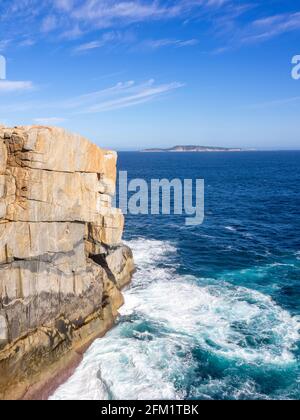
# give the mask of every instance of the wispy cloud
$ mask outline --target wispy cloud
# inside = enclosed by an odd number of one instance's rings
[[[106,47],[110,48],[115,47],[119,45],[130,47],[134,49],[153,50],[169,47],[180,48],[196,46],[200,42],[196,39],[189,39],[185,40],[179,39],[149,39],[141,41],[137,39],[133,33],[126,31],[110,31],[103,34],[98,40],[94,40],[86,43],[81,44],[74,48],[73,53],[82,53],[101,48]]]
[[[32,39],[23,39],[25,40],[21,40],[18,45],[20,47],[30,47],[34,45],[35,45],[36,42]]]
[[[35,87],[31,81],[16,81],[2,80],[4,81],[0,81],[0,94],[3,93],[8,93],[26,91],[31,90]]]
[[[11,41],[10,39],[3,39],[5,40],[1,40],[0,43],[0,52],[5,51],[8,46],[10,45]]]
[[[141,84],[137,84],[133,82],[128,82],[125,84],[120,84],[113,89],[108,97],[107,96],[93,104],[82,109],[80,112],[85,113],[95,113],[111,111],[130,107],[146,103],[152,101],[184,86],[182,83],[176,82],[166,84],[156,85],[154,80],[149,80],[148,82]],[[109,96],[116,96],[118,97],[109,98]],[[95,95],[99,97],[99,92]]]
[[[265,41],[288,32],[295,31],[300,31],[300,12],[295,13],[283,14],[269,16],[255,21],[250,24],[246,29],[244,34],[242,38],[242,42],[247,43]]]
[[[296,103],[300,102],[300,96],[297,96],[293,97],[278,99],[271,101],[254,104],[247,106],[247,109],[254,109],[252,110],[259,109],[264,109],[274,107],[278,107],[283,106],[289,104]]]
[[[96,49],[102,48],[102,47],[106,46],[110,47],[122,44],[131,44],[136,42],[136,38],[131,32],[127,31],[109,31],[104,33],[96,40],[81,44],[72,51],[75,53],[81,53]]]
[[[40,125],[59,125],[66,121],[66,119],[65,118],[53,117],[45,117],[41,118],[36,118],[33,120],[35,124]]]
[[[101,47],[104,45],[101,41],[90,41],[92,42],[85,43],[80,45],[74,49],[75,54],[76,53],[79,53],[88,51],[100,48]]]
[[[134,106],[155,100],[184,86],[184,84],[178,82],[174,82],[163,84],[156,84],[154,80],[151,79],[143,83],[137,83],[134,81],[120,82],[109,88],[72,98],[62,103],[61,106],[66,110],[81,114],[92,113],[97,113],[115,110]]]
[[[124,82],[120,82],[108,88],[73,97],[55,102],[27,102],[7,105],[0,108],[0,112],[13,113],[17,111],[48,114],[51,117],[37,116],[34,121],[41,123],[46,121],[54,123],[60,123],[67,119],[71,119],[81,114],[93,114],[122,109],[139,105],[162,98],[171,93],[185,86],[182,82],[173,82],[161,84],[156,83],[154,78],[142,83],[137,83],[132,80]],[[55,115],[59,112],[60,115],[59,120]]]
[[[42,0],[14,0],[10,1],[4,0],[4,5],[0,5],[1,24],[0,37],[5,33],[7,37],[24,36],[25,30],[27,38],[34,39],[40,36],[46,38],[50,32],[58,40],[63,38],[71,40],[85,36],[92,32],[100,32],[108,29],[119,30],[132,24],[152,21],[178,19],[183,21],[190,17],[196,17],[198,12],[219,10],[233,0],[105,0]]]
[[[71,11],[74,6],[74,0],[54,0],[54,3],[57,8],[62,10],[65,11]]]
[[[98,0],[87,0],[80,6],[73,9],[71,13],[72,18],[85,23],[88,22],[92,23],[98,28],[106,28],[115,25],[117,22],[126,24],[148,20],[152,20],[177,16],[182,8],[182,2],[174,1],[172,5],[168,4],[164,5],[162,1],[120,1]]]
[[[47,33],[55,30],[56,29],[58,24],[57,19],[55,15],[48,15],[43,21],[41,27],[42,32],[43,32]]]
[[[199,44],[199,40],[195,39],[182,40],[180,39],[157,39],[155,40],[147,40],[143,41],[140,45],[146,48],[153,49],[158,49],[166,47],[174,47],[179,48],[195,46],[195,45]]]
[[[4,0],[0,5],[1,26],[0,36],[4,41],[0,42],[0,50],[7,48],[8,44],[21,45],[21,40],[29,39],[28,46],[38,40],[69,41],[73,43],[72,50],[76,53],[81,53],[101,48],[126,45],[144,47],[155,50],[160,48],[193,46],[197,45],[197,39],[180,37],[174,35],[159,39],[149,36],[144,40],[139,33],[138,23],[163,22],[175,20],[179,23],[186,23],[185,28],[191,22],[200,21],[199,32],[196,36],[202,39],[213,37],[218,45],[213,46],[216,52],[228,50],[243,45],[258,42],[263,42],[280,35],[290,32],[300,30],[300,12],[296,11],[257,18],[265,8],[261,8],[261,2],[226,0],[42,0]],[[136,39],[130,39],[129,30],[136,31]],[[74,40],[78,40],[78,45],[74,47]],[[252,13],[256,9],[257,13]]]

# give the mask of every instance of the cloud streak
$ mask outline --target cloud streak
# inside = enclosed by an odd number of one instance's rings
[[[76,97],[66,101],[61,104],[62,108],[73,113],[80,114],[92,114],[123,109],[146,103],[160,98],[174,91],[184,87],[184,84],[179,82],[174,82],[163,84],[156,84],[155,80],[151,79],[143,83],[137,83],[133,81],[120,82],[109,88]]]
[[[73,97],[68,99],[50,103],[34,102],[29,102],[7,105],[4,107],[0,107],[0,112],[13,113],[17,111],[28,112],[41,113],[45,114],[41,116],[36,115],[35,122],[40,123],[47,121],[54,123],[60,123],[67,119],[71,119],[79,115],[96,114],[123,109],[140,105],[160,99],[185,86],[182,82],[173,82],[161,84],[157,84],[153,78],[143,83],[137,83],[132,80],[124,82],[120,82],[108,88],[86,94]],[[60,117],[55,116],[59,111]],[[47,113],[49,117],[43,117]]]
[[[161,21],[175,20],[183,22],[198,21],[207,25],[207,36],[212,36],[225,45],[218,46],[226,49],[229,44],[234,46],[258,42],[263,42],[285,33],[300,30],[300,11],[255,18],[251,13],[247,15],[249,11],[256,9],[256,16],[260,14],[261,5],[259,1],[254,3],[247,0],[236,1],[232,0],[42,0],[3,0],[0,4],[0,39],[5,40],[0,43],[0,48],[5,49],[11,41],[16,45],[22,45],[22,39],[30,39],[33,43],[37,40],[46,40],[50,37],[52,41],[84,39],[92,34],[97,35],[93,40],[89,39],[77,46],[77,53],[96,49],[111,44],[125,44],[116,36],[111,41],[102,39],[104,31],[110,31],[122,34],[125,28],[134,24]],[[143,41],[154,49],[165,47],[196,45],[193,39],[189,40],[174,39],[168,37],[164,39]],[[139,42],[144,43],[140,38]]]
[[[19,92],[28,91],[34,89],[33,83],[30,81],[15,81],[3,80],[5,81],[0,81],[0,94],[2,93],[6,93]]]
[[[58,40],[63,39],[73,39],[86,37],[89,33],[111,29],[118,30],[133,24],[153,21],[177,19],[182,21],[191,16],[196,17],[198,12],[219,10],[227,5],[231,0],[133,0],[47,0],[41,2],[37,0],[3,0],[0,6],[1,25],[0,36],[5,34],[6,38],[25,37],[31,39],[39,38],[46,39],[50,34]]]
[[[158,49],[162,48],[169,47],[181,48],[194,46],[199,44],[199,41],[196,39],[180,40],[182,39],[155,39],[151,40],[147,40],[143,41],[140,45],[146,48],[155,50]]]
[[[297,13],[293,13],[274,15],[270,16],[257,20],[253,22],[247,27],[244,35],[242,39],[242,43],[262,42],[286,33],[293,31],[300,31],[300,12],[295,12]]]
[[[255,109],[259,110],[260,109],[265,109],[274,107],[278,107],[286,105],[300,102],[300,96],[297,96],[293,97],[285,98],[256,104],[247,106],[246,108],[249,109],[255,110]]]
[[[122,84],[117,91],[119,97],[111,99],[105,99],[82,110],[79,112],[88,113],[95,113],[111,111],[127,108],[146,103],[152,101],[161,97],[184,86],[184,84],[177,82],[167,84],[155,85],[155,80],[149,80],[147,83],[137,85],[133,82],[129,83],[125,89]]]
[[[118,45],[131,44],[137,41],[136,40],[135,36],[131,33],[127,31],[124,32],[118,31],[109,31],[102,34],[99,39],[84,43],[74,48],[73,53],[81,53],[101,48],[106,46],[110,47]]]
[[[41,118],[36,118],[33,120],[35,124],[42,125],[59,125],[66,121],[64,118],[54,117],[43,117]]]
[[[176,48],[182,48],[195,46],[199,44],[199,41],[196,39],[189,39],[185,40],[179,39],[149,39],[141,41],[138,41],[134,35],[130,33],[126,32],[120,32],[113,31],[102,34],[104,35],[100,39],[81,44],[72,50],[75,54],[88,52],[92,50],[99,49],[105,47],[110,47],[118,45],[129,46],[135,50],[157,50],[163,48],[171,47]]]

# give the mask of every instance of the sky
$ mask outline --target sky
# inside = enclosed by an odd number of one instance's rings
[[[300,81],[292,77],[293,57],[300,54],[300,1],[280,0],[96,0],[0,0],[0,56],[0,79],[6,60],[6,80],[0,80],[0,123],[8,126],[23,125],[56,125],[81,134],[103,147],[119,150],[137,150],[148,147],[167,147],[180,144],[270,149],[300,149]]]

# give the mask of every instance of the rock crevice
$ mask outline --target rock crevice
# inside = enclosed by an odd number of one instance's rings
[[[0,132],[0,399],[31,398],[51,387],[51,383],[57,383],[60,372],[75,364],[80,350],[97,337],[103,335],[114,323],[123,300],[121,289],[130,282],[134,269],[132,251],[121,242],[125,219],[120,210],[112,207],[112,198],[115,192],[117,156],[115,152],[103,150],[82,137],[68,133],[61,129],[46,127],[21,127],[12,129],[1,127]]]

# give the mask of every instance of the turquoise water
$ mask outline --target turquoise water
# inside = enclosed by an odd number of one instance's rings
[[[118,325],[103,340],[97,340],[87,352],[82,363],[70,380],[57,390],[52,399],[300,399],[300,334],[300,225],[300,152],[262,152],[234,154],[155,154],[121,153],[119,164],[120,170],[127,170],[130,178],[205,178],[205,221],[202,226],[185,227],[184,216],[128,216],[125,240],[133,248],[138,269],[131,287],[125,291],[126,305],[122,308]]]

